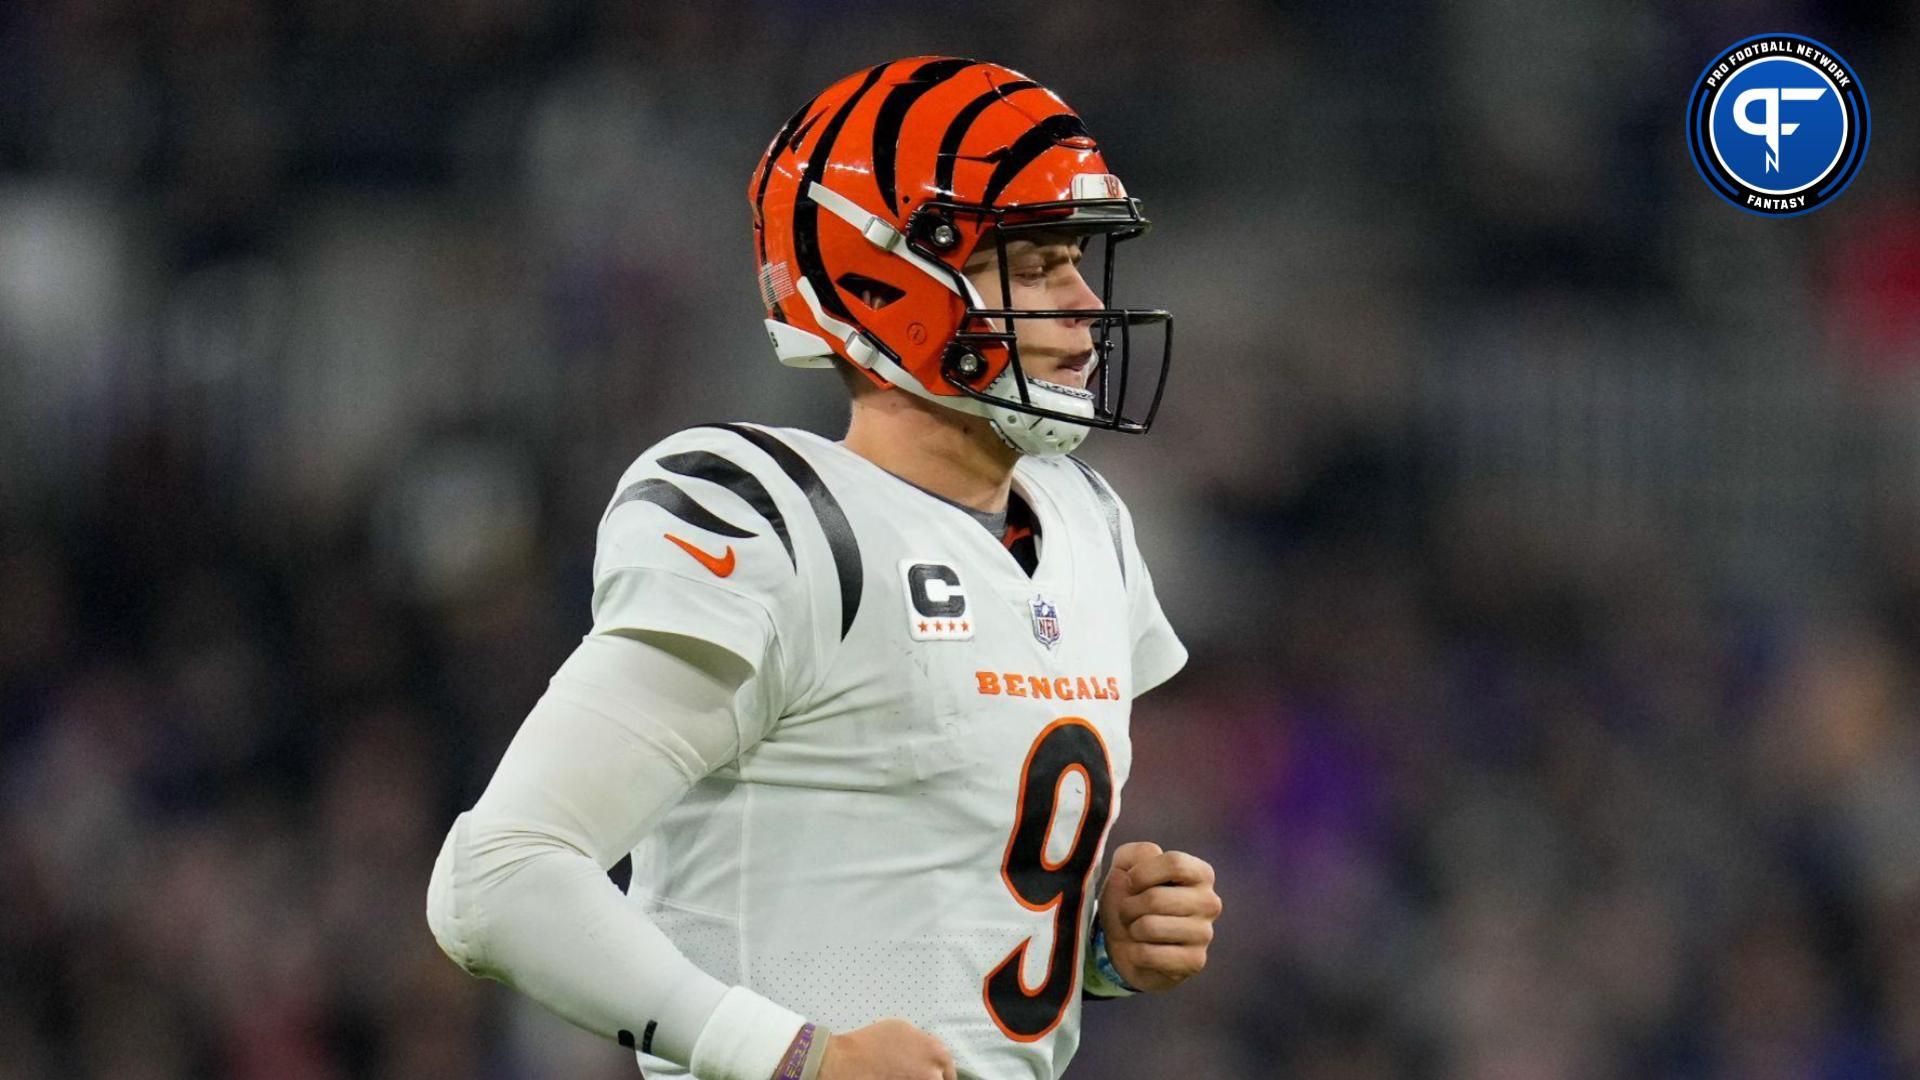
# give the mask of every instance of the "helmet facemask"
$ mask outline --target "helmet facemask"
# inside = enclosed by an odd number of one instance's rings
[[[956,290],[968,298],[966,314],[942,357],[941,378],[967,401],[948,399],[956,407],[989,418],[1000,437],[1021,452],[1043,456],[1071,452],[1092,429],[1139,433],[1149,429],[1163,393],[1171,355],[1171,315],[1163,310],[1120,307],[1114,304],[1115,253],[1120,242],[1145,234],[1149,226],[1134,199],[1120,198],[1071,201],[998,209],[954,202],[929,202],[918,208],[908,223],[907,240],[923,258],[952,274]],[[1071,238],[1084,252],[1081,264],[1099,266],[1098,308],[1032,309],[1014,307],[1008,247],[1017,240]],[[1042,379],[1022,360],[1017,329],[1020,320],[1069,320],[1091,322],[1093,354],[1085,389]],[[998,270],[998,296],[989,301],[950,260],[955,237],[971,234],[994,246]]]

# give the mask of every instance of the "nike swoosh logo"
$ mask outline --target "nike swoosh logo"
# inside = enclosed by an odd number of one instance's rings
[[[717,556],[709,554],[696,546],[672,534],[663,534],[665,538],[678,546],[716,576],[724,578],[732,574],[736,565],[736,558],[732,545],[727,546],[723,555]]]

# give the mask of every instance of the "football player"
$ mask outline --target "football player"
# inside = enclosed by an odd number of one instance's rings
[[[454,823],[433,872],[427,914],[438,943],[468,971],[508,983],[577,1024],[634,1049],[647,1075],[727,1080],[1009,1080],[1060,1076],[1078,1044],[1081,1001],[1170,988],[1203,968],[1220,903],[1206,862],[1144,842],[1123,845],[1099,874],[1130,766],[1129,703],[1179,670],[1187,655],[1161,611],[1126,508],[1096,471],[1067,455],[1094,429],[1146,431],[1170,360],[1168,313],[1109,307],[1114,247],[1148,226],[1076,114],[1048,89],[995,63],[921,56],[872,67],[831,86],[783,125],[748,182],[767,329],[779,360],[795,367],[837,367],[852,386],[852,421],[844,441],[740,423],[686,429],[646,451],[621,478],[599,529],[592,628],[524,722],[480,801]],[[633,883],[623,897],[604,872],[631,851]],[[1097,251],[1101,292],[1087,281]]]

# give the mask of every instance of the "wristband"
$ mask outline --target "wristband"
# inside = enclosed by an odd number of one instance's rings
[[[1091,941],[1088,949],[1086,991],[1098,997],[1119,997],[1130,996],[1143,992],[1140,988],[1133,986],[1119,972],[1110,955],[1104,930],[1096,919]]]
[[[823,1068],[828,1043],[831,1037],[831,1032],[823,1026],[816,1025],[815,1037],[801,1075],[801,1080],[816,1080]]]
[[[830,1030],[817,1024],[810,1022],[803,1025],[790,1044],[786,1055],[772,1080],[815,1080],[823,1063],[826,1045],[831,1035]]]

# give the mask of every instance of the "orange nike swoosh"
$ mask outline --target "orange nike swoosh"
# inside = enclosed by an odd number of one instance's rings
[[[678,546],[694,558],[715,575],[723,578],[731,575],[735,568],[736,558],[731,545],[727,546],[723,555],[715,556],[672,534],[664,534],[665,538]]]

